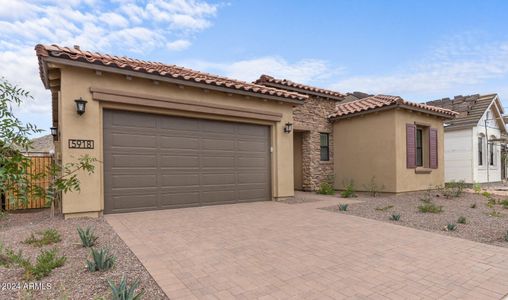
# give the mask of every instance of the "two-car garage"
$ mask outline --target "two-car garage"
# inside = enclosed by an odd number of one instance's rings
[[[269,126],[190,118],[113,110],[104,110],[104,134],[103,138],[104,150],[104,213],[114,213],[205,205],[270,200],[270,139]]]

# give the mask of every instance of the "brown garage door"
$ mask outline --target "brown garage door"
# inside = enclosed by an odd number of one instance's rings
[[[115,213],[206,205],[270,200],[270,178],[269,127],[267,126],[167,116],[111,110],[104,110],[104,151],[105,213]]]

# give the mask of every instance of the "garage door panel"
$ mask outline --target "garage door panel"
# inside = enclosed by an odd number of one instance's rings
[[[131,168],[144,167],[157,167],[157,155],[135,155],[119,154],[115,154],[111,156],[112,163],[111,165],[113,168],[118,167],[125,167],[127,166]]]
[[[159,147],[163,149],[166,148],[174,150],[177,149],[183,149],[181,150],[190,149],[197,149],[199,146],[199,140],[196,138],[185,137],[179,136],[174,136],[170,137],[166,136],[161,136],[160,138],[160,142]]]
[[[144,135],[139,134],[114,133],[112,136],[112,140],[111,147],[121,147],[142,148],[157,148],[157,141],[156,136]]]
[[[123,175],[114,174],[112,177],[112,189],[123,188],[149,187],[157,187],[157,175],[155,174],[145,175],[147,174],[135,174]]]
[[[164,187],[185,186],[185,187],[194,186],[198,186],[200,183],[200,175],[198,174],[193,173],[191,174],[186,174],[166,175],[162,175],[161,177],[162,179],[160,183],[161,186]]]
[[[129,113],[104,110],[104,121],[105,212],[109,213],[207,205],[266,200],[270,200],[270,180],[269,127],[265,126],[208,120],[195,119],[139,113]]]
[[[199,192],[183,192],[181,193],[161,193],[161,198],[160,206],[163,208],[167,207],[168,208],[175,207],[200,206],[200,197]]]
[[[121,127],[126,128],[124,127],[131,128],[157,128],[157,120],[152,118],[146,118],[144,115],[133,112],[122,111],[118,111],[111,115],[111,120],[110,127]]]
[[[111,200],[112,200],[113,204],[112,208],[118,210],[130,211],[135,210],[146,210],[153,209],[157,208],[158,204],[157,202],[158,198],[158,194],[145,194],[143,195],[129,195],[113,196]]]

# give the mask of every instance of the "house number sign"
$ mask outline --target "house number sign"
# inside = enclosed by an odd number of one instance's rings
[[[90,140],[74,139],[69,139],[68,142],[68,147],[72,149],[94,149],[94,140]]]

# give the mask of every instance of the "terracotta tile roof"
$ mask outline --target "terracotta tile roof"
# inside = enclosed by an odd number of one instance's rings
[[[285,79],[278,79],[268,75],[261,75],[259,79],[257,79],[254,83],[262,85],[274,87],[281,88],[287,87],[292,88],[299,92],[311,92],[317,94],[321,94],[321,96],[333,98],[338,98],[340,101],[345,95],[339,92],[320,88],[318,87],[311,86],[298,83]]]
[[[197,71],[173,65],[169,65],[158,62],[153,62],[104,54],[82,50],[76,46],[72,48],[55,45],[46,45],[38,44],[35,48],[39,61],[41,76],[44,80],[44,72],[43,63],[44,58],[49,57],[57,58],[116,68],[177,79],[182,81],[182,86],[187,82],[201,83],[205,85],[214,86],[230,89],[233,94],[235,90],[256,94],[260,97],[269,96],[287,99],[297,102],[305,100],[308,96],[297,93],[264,86]]]
[[[380,95],[376,95],[349,102],[337,104],[335,112],[328,117],[334,119],[353,115],[362,112],[373,110],[379,108],[392,106],[394,107],[401,106],[409,109],[424,110],[452,118],[458,113],[451,110],[428,105],[407,101],[398,96]]]
[[[448,109],[458,112],[458,114],[455,119],[448,122],[447,129],[467,127],[471,127],[476,126],[485,112],[490,106],[493,101],[497,98],[497,94],[489,94],[485,95],[473,94],[475,95],[461,96],[463,95],[455,96],[453,99],[447,98],[426,102],[425,104]],[[503,110],[502,105],[499,106],[501,114],[503,114]]]

